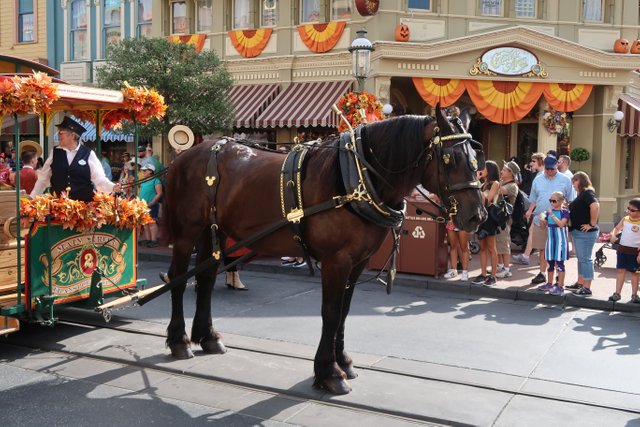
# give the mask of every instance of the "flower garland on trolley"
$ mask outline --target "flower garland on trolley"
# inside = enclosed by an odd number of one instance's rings
[[[134,119],[139,123],[146,124],[153,118],[160,119],[164,117],[167,107],[164,101],[164,97],[154,89],[148,89],[144,87],[137,87],[131,86],[128,82],[124,82],[124,88],[121,90],[124,98],[124,108],[113,110],[106,113],[103,119],[103,125],[105,129],[120,129],[123,121],[130,121]],[[75,117],[95,124],[96,120],[95,113],[91,111],[79,111],[75,110],[71,112]]]
[[[344,116],[349,122],[353,128],[362,123],[362,116],[359,111],[364,110],[365,117],[367,122],[372,122],[384,119],[382,111],[383,106],[376,96],[363,90],[361,93],[349,92],[343,95],[338,101],[337,106]],[[339,132],[348,131],[348,126],[341,120],[337,128]]]
[[[15,76],[11,78],[0,79],[0,119],[5,116],[18,113],[45,114],[50,112],[54,102],[60,98],[57,85],[53,83],[51,77],[41,72],[35,72],[29,76]]]
[[[104,225],[111,225],[119,229],[128,228],[134,228],[154,222],[149,213],[149,209],[145,200],[123,198],[103,193],[95,193],[92,202],[86,202],[70,199],[64,191],[59,197],[47,194],[33,198],[20,198],[20,215],[24,226],[29,226],[32,221],[46,221],[47,217],[54,221],[61,223],[64,229],[72,229],[82,232],[101,228]]]

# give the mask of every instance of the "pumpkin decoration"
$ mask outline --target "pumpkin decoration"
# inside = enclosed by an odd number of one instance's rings
[[[615,41],[614,46],[614,52],[617,53],[629,53],[629,41],[623,38],[619,38]]]
[[[379,0],[355,0],[356,8],[360,15],[365,16],[372,16],[376,14],[378,10],[379,6]]]
[[[410,31],[409,27],[406,23],[401,23],[396,27],[395,32],[395,40],[401,42],[405,42],[409,41]]]
[[[634,40],[631,46],[630,51],[631,54],[640,54],[640,40],[636,39],[638,40]]]

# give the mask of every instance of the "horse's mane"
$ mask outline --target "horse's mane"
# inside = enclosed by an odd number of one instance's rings
[[[373,166],[394,188],[378,182],[377,188],[382,199],[395,191],[411,189],[415,184],[415,175],[406,170],[410,165],[418,160],[425,161],[424,151],[427,146],[424,133],[426,125],[434,121],[433,117],[427,116],[405,115],[369,124],[364,127],[362,134],[365,150],[370,149],[373,154],[365,153]],[[389,173],[389,171],[401,171],[405,170],[405,173]],[[418,159],[422,153],[422,158]]]

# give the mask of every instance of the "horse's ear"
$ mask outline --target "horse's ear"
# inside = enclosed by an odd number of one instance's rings
[[[466,132],[469,128],[469,127],[471,120],[471,110],[468,106],[461,111],[459,118],[463,127],[463,131]]]
[[[449,135],[455,133],[450,123],[445,114],[444,110],[441,109],[439,103],[437,103],[435,109],[435,115],[437,123],[442,135]]]

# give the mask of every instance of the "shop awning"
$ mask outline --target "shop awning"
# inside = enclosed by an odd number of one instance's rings
[[[133,134],[126,133],[115,130],[105,130],[103,129],[100,135],[102,141],[107,142],[124,141],[129,142],[133,142],[134,140]],[[88,141],[96,141],[96,129],[95,125],[90,122],[86,121],[79,121],[87,130],[81,137],[81,141],[87,142]]]
[[[234,105],[235,113],[234,127],[242,127],[251,128],[255,126],[255,120],[258,115],[263,112],[267,105],[275,98],[279,91],[279,85],[275,84],[267,84],[263,85],[249,85],[233,86],[229,91],[229,97],[232,104]]]
[[[282,91],[269,107],[256,119],[256,127],[260,128],[271,127],[304,127],[315,126],[336,127],[338,123],[338,116],[331,110],[331,106],[338,101],[341,96],[350,89],[352,82],[348,80],[346,81],[293,83]]]
[[[618,131],[618,135],[632,137],[640,136],[640,98],[629,94],[621,94],[618,103],[618,109],[624,113],[624,117],[620,124]]]

